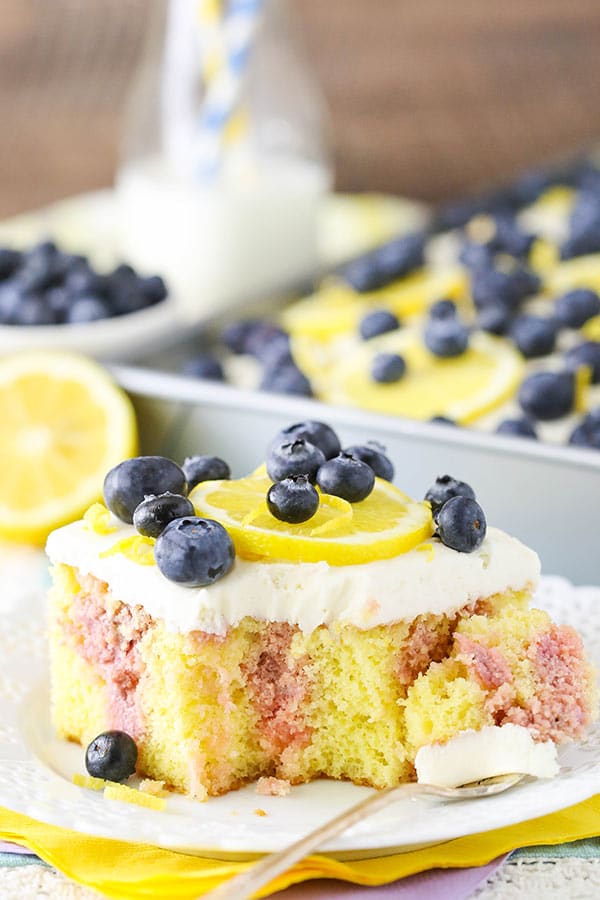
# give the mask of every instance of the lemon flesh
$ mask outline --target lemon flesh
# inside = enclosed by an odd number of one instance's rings
[[[2,427],[0,446],[0,537],[12,540],[42,543],[52,529],[81,515],[90,504],[101,496],[103,480],[107,471],[123,459],[136,453],[137,445],[137,430],[134,412],[129,400],[98,364],[72,354],[36,351],[7,356],[0,360],[0,420]]]
[[[446,416],[461,424],[469,424],[503,403],[513,395],[523,377],[524,365],[523,358],[508,341],[481,333],[472,335],[468,349],[458,357],[444,359],[432,355],[424,345],[420,334],[414,330],[402,329],[350,349],[346,347],[335,362],[323,367],[321,379],[313,366],[315,392],[320,399],[339,404],[356,406],[373,411],[425,421],[437,415]],[[384,384],[373,381],[371,367],[375,355],[381,352],[402,354],[406,363],[406,374],[396,383]],[[305,345],[298,355],[307,363],[309,355]]]
[[[241,480],[202,482],[191,492],[190,497],[199,515],[217,520],[228,530],[240,558],[256,560],[281,560],[297,562],[326,562],[332,565],[351,565],[389,558],[406,552],[432,535],[432,522],[429,504],[414,501],[388,482],[377,479],[372,493],[363,501],[353,504],[322,494],[318,512],[305,523],[293,525],[278,520],[270,514],[265,504],[266,495],[272,481],[260,471]]]

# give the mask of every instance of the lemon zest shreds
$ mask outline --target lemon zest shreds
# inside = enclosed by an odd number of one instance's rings
[[[122,784],[116,783],[111,783],[105,787],[103,795],[105,799],[117,800],[159,811],[164,810],[166,805],[166,799],[148,794]]]
[[[109,784],[106,780],[91,776],[78,773],[75,773],[72,778],[72,783],[78,786],[96,791],[101,791]]]
[[[155,539],[139,535],[132,535],[121,539],[113,545],[99,554],[101,558],[106,558],[120,553],[131,561],[144,566],[155,565],[154,549]]]
[[[272,482],[267,476],[254,473],[244,479],[203,482],[194,489],[190,497],[198,513],[220,522],[228,530],[240,558],[255,560],[284,560],[302,562],[325,561],[332,565],[351,565],[389,558],[408,551],[430,537],[433,531],[430,505],[412,500],[388,482],[377,478],[372,493],[363,501],[348,506],[341,498],[323,494],[316,514],[304,523],[292,524],[279,521],[268,512],[258,514],[251,523],[244,524],[249,511],[262,502]]]
[[[87,509],[83,517],[86,528],[99,535],[107,535],[115,532],[117,528],[111,521],[111,513],[102,503],[95,503]]]

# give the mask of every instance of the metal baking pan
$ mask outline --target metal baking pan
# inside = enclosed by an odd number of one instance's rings
[[[309,418],[327,421],[337,429],[344,445],[374,439],[386,445],[396,467],[396,485],[414,497],[421,497],[437,475],[448,473],[467,481],[475,488],[489,522],[517,536],[539,552],[545,573],[563,575],[577,584],[600,584],[600,453],[589,450],[544,444],[426,423],[404,420],[294,397],[253,392],[149,369],[115,366],[111,371],[132,398],[139,416],[143,452],[162,453],[178,459],[193,453],[210,453],[227,459],[235,476],[245,474],[264,459],[267,444],[277,430],[295,421]]]

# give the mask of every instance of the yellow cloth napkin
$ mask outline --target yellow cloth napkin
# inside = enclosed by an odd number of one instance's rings
[[[92,837],[42,823],[0,807],[0,838],[27,846],[43,859],[73,880],[119,900],[191,900],[202,895],[253,864],[213,860],[160,849],[151,846]],[[314,878],[332,878],[368,886],[385,884],[406,876],[437,867],[456,868],[482,865],[515,848],[541,844],[551,845],[600,835],[600,794],[594,798],[559,812],[505,828],[457,839],[423,849],[374,859],[345,862],[336,861],[323,856],[310,856],[255,895],[260,898],[295,883]]]

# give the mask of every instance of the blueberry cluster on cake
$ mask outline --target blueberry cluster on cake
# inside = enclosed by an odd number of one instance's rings
[[[227,463],[214,457],[191,457],[181,466],[158,456],[125,460],[105,477],[105,505],[95,504],[81,520],[52,533],[47,548],[53,567],[50,613],[52,715],[57,734],[87,746],[90,773],[118,780],[134,771],[199,798],[220,794],[262,777],[299,783],[323,776],[381,788],[415,778],[416,754],[470,733],[512,728],[540,747],[581,738],[594,714],[594,680],[579,635],[530,606],[540,567],[535,553],[502,531],[489,527],[471,486],[450,476],[438,477],[422,501],[414,501],[392,484],[395,468],[382,447],[373,443],[342,448],[337,435],[325,424],[304,421],[276,435],[268,450],[266,464],[246,477],[232,481]]]

